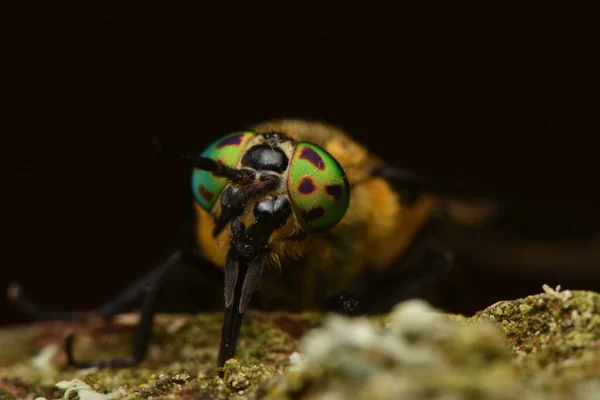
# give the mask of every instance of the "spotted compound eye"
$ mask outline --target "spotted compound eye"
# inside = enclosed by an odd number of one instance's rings
[[[306,142],[298,142],[290,166],[288,184],[288,191],[298,217],[303,228],[307,233],[331,228],[342,219],[348,208],[350,197],[349,185],[344,171],[334,157],[317,145]]]
[[[242,156],[248,142],[255,133],[246,131],[232,133],[212,142],[201,154],[201,156],[220,161],[224,164],[228,166],[234,167]],[[192,190],[196,200],[204,209],[210,212],[227,183],[227,179],[222,177],[216,177],[210,172],[194,168],[192,175]]]

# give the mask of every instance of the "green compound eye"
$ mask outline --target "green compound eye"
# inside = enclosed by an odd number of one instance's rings
[[[231,167],[235,166],[241,157],[248,142],[255,133],[247,132],[237,132],[229,134],[211,143],[201,154],[201,156],[221,161],[224,164]],[[191,179],[192,190],[196,200],[204,209],[210,212],[213,208],[217,199],[226,185],[228,179],[221,177],[216,177],[210,172],[194,168]]]
[[[292,202],[298,213],[298,217],[303,228],[307,232],[313,232],[330,228],[339,222],[345,214],[348,208],[350,197],[349,185],[344,172],[342,168],[333,156],[317,145],[306,142],[299,142],[293,155],[289,171],[288,190]]]

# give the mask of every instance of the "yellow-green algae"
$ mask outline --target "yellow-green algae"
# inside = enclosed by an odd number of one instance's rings
[[[72,330],[77,331],[76,352],[80,359],[125,355],[129,349],[135,317],[123,316],[112,323],[120,329],[86,331],[85,323],[39,324],[0,331],[0,399],[61,399],[65,391],[56,387],[57,382],[79,379],[99,394],[123,392],[126,399],[348,399],[600,399],[600,294],[584,291],[558,291],[545,287],[545,292],[522,299],[497,303],[469,318],[439,313],[420,301],[405,302],[397,306],[390,315],[371,318],[328,316],[310,313],[298,314],[250,312],[244,322],[237,357],[226,364],[223,379],[217,377],[215,365],[220,332],[221,314],[159,316],[156,322],[155,335],[146,361],[134,368],[77,371],[63,368],[64,354],[59,350],[64,334]]]

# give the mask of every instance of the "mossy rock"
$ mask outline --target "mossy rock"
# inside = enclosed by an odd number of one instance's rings
[[[76,332],[75,352],[79,359],[93,359],[126,355],[129,351],[137,315],[121,315],[109,322],[87,317],[78,322],[43,322],[0,330],[0,399],[71,398],[90,399],[301,399],[595,399],[600,397],[600,294],[584,291],[558,291],[545,287],[544,293],[517,300],[497,303],[469,318],[440,313],[419,300],[400,303],[389,315],[367,318],[332,315],[249,312],[244,322],[237,357],[226,364],[223,379],[219,378],[215,367],[221,320],[221,314],[161,315],[157,317],[152,344],[146,360],[134,368],[75,370],[63,367],[65,360],[62,343],[67,332]]]

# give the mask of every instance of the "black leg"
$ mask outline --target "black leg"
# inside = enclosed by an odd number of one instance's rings
[[[196,312],[200,310],[213,311],[221,310],[222,306],[212,294],[220,295],[217,288],[222,286],[223,275],[222,271],[206,261],[194,250],[182,250],[180,263],[170,269],[168,280],[169,290],[175,295],[169,296],[168,301],[161,300],[160,312]],[[80,319],[82,314],[95,314],[106,318],[141,307],[146,293],[146,288],[154,283],[164,272],[165,261],[157,265],[145,275],[123,290],[103,304],[91,310],[53,310],[44,308],[30,300],[19,284],[12,284],[8,290],[8,297],[11,302],[34,320],[57,320],[70,321]],[[206,293],[206,296],[198,296],[198,292]]]
[[[147,275],[141,279],[118,295],[99,307],[93,310],[55,310],[45,308],[34,302],[28,298],[20,284],[16,283],[10,285],[7,294],[10,301],[30,318],[34,320],[72,321],[79,319],[78,317],[85,313],[99,314],[106,319],[121,312],[129,310],[135,301],[142,297],[141,289],[153,281],[157,271],[153,270]]]
[[[74,338],[71,334],[66,340],[66,351],[68,358],[68,364],[76,368],[85,368],[96,367],[100,368],[113,367],[123,367],[135,365],[144,359],[146,355],[151,335],[153,318],[157,309],[159,294],[161,291],[167,273],[176,266],[182,264],[182,251],[177,251],[170,256],[160,267],[151,272],[152,281],[146,280],[147,285],[144,288],[144,299],[141,311],[140,321],[136,329],[131,357],[100,360],[87,362],[79,362],[74,359],[73,352],[73,344]],[[118,299],[125,300],[129,300],[133,297],[134,290],[124,291],[124,295]],[[119,309],[118,307],[113,306],[109,308],[111,311]],[[141,289],[140,284],[132,288]]]
[[[201,257],[197,249],[196,238],[196,220],[191,214],[182,223],[172,240],[167,246],[172,249],[181,249],[181,259],[179,265],[172,268],[168,278],[161,278],[168,280],[165,290],[171,294],[167,298],[160,301],[159,312],[182,312],[191,313],[201,311],[222,311],[222,304],[217,296],[221,293],[217,288],[222,287],[223,279],[223,271]],[[80,319],[82,314],[97,314],[105,318],[109,318],[117,314],[129,311],[142,306],[146,288],[154,283],[163,273],[165,262],[161,262],[140,278],[103,304],[92,310],[53,310],[44,308],[30,300],[19,284],[12,284],[8,290],[8,297],[11,302],[34,320],[62,320],[67,321]]]
[[[370,313],[386,312],[392,307],[399,302],[415,296],[424,287],[431,283],[449,269],[452,263],[452,256],[450,252],[439,250],[432,247],[435,237],[449,217],[446,205],[442,203],[434,212],[425,224],[415,236],[411,244],[399,261],[400,268],[390,268],[377,277],[376,284],[369,286],[374,289],[362,296],[362,304],[358,306],[361,312]]]
[[[452,257],[451,253],[434,249],[427,249],[419,260],[418,264],[409,269],[397,272],[393,274],[385,274],[386,278],[373,291],[363,294],[357,306],[360,313],[374,314],[383,312],[387,312],[395,305],[400,302],[417,296],[421,289],[429,285],[450,268],[452,263]]]
[[[153,317],[160,307],[163,312],[195,312],[199,310],[213,311],[222,310],[222,303],[218,301],[222,286],[222,272],[202,259],[195,250],[186,251],[178,250],[140,279],[104,304],[87,313],[93,313],[109,318],[119,313],[131,310],[137,307],[141,308],[140,322],[136,328],[131,357],[87,362],[77,362],[72,355],[74,336],[66,338],[66,349],[69,365],[79,368],[95,367],[121,367],[135,365],[145,358],[151,334]],[[83,313],[79,311],[59,311],[43,309],[26,298],[18,286],[14,285],[9,290],[9,297],[15,305],[37,320],[77,320]],[[161,295],[169,291],[168,301]]]
[[[92,313],[100,315],[105,318],[109,318],[119,313],[128,311],[141,304],[144,297],[146,288],[152,285],[164,275],[166,266],[169,262],[163,262],[156,266],[144,276],[109,300],[95,309],[91,310],[86,310],[87,313]],[[75,320],[83,311],[67,310],[69,311],[53,310],[44,308],[30,300],[23,292],[22,287],[18,284],[12,284],[8,290],[8,297],[13,304],[24,312],[31,318],[35,320],[62,320],[66,321]],[[183,253],[180,258],[183,263],[184,260]],[[191,258],[186,255],[185,259]]]
[[[443,203],[432,215],[415,236],[404,254],[395,264],[401,268],[390,268],[384,271],[365,270],[356,283],[349,288],[347,292],[341,293],[333,298],[328,299],[325,308],[346,314],[372,314],[386,312],[392,307],[399,302],[415,296],[421,288],[425,287],[449,269],[453,258],[450,253],[430,248],[436,234],[448,218],[447,207]]]

